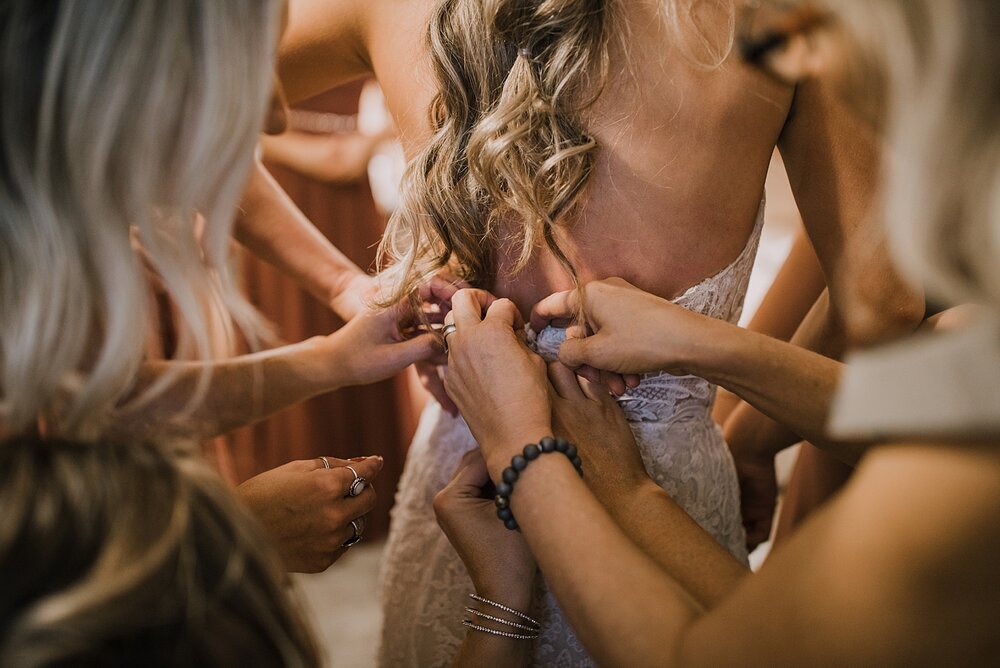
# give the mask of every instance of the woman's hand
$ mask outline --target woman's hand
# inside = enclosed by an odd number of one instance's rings
[[[602,503],[609,508],[616,506],[616,499],[625,496],[632,496],[640,486],[653,483],[647,473],[631,429],[620,406],[604,388],[578,376],[561,362],[549,364],[549,377],[553,390],[553,419],[555,435],[560,436],[576,445],[585,470],[584,480]]]
[[[336,387],[369,384],[392,377],[410,365],[422,361],[440,358],[442,352],[436,335],[429,332],[420,332],[417,328],[420,324],[409,303],[403,301],[388,309],[380,311],[367,310],[358,315],[338,331],[326,337],[321,344],[325,351],[325,362],[337,380]]]
[[[467,289],[457,292],[452,301],[453,308],[446,321],[455,325],[456,331],[448,336],[449,365],[445,379],[446,389],[461,411],[482,449],[491,473],[498,476],[524,445],[551,434],[551,405],[545,361],[525,346],[522,318],[511,300],[496,299],[484,291]]]
[[[347,551],[342,545],[356,534],[352,521],[362,518],[375,507],[376,495],[371,483],[382,469],[382,457],[372,457],[356,460],[340,460],[328,456],[331,468],[327,469],[320,459],[294,461],[251,478],[237,488],[236,493],[270,534],[289,571],[315,573],[324,571]],[[357,497],[347,495],[355,476],[347,466],[353,467],[369,484]]]
[[[696,372],[700,354],[719,326],[728,324],[695,313],[639,289],[620,278],[590,282],[580,290],[556,293],[538,303],[532,311],[531,323],[534,331],[540,331],[553,322],[571,322],[577,312],[582,291],[583,306],[590,333],[579,326],[569,327],[567,340],[560,347],[559,360],[590,380],[600,382],[596,370],[628,375],[665,371],[678,375],[685,375]]]
[[[497,517],[494,502],[495,489],[490,480],[485,461],[477,448],[465,454],[450,483],[435,496],[433,503],[438,522],[465,565],[476,590],[480,595],[519,610],[527,610],[530,604],[536,569],[536,565],[526,542],[519,533],[507,530]]]

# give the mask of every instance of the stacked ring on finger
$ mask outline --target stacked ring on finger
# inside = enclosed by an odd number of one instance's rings
[[[445,354],[449,353],[448,341],[448,337],[453,334],[457,331],[456,325],[452,323],[453,324],[446,324],[442,331],[442,337],[444,350]]]
[[[355,476],[348,489],[347,497],[357,497],[363,492],[367,485],[367,480],[363,477],[359,475],[353,467],[348,465],[345,468],[349,469]]]
[[[350,521],[354,532],[352,536],[342,544],[342,548],[349,548],[358,543],[363,539],[363,534],[366,524],[365,517],[362,516]]]

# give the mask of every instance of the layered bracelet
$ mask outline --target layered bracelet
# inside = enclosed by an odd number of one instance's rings
[[[502,480],[496,487],[497,491],[495,502],[498,517],[508,530],[518,530],[519,526],[510,507],[510,498],[515,483],[531,461],[538,459],[543,454],[557,452],[563,454],[569,459],[580,476],[583,477],[582,461],[578,454],[576,446],[561,438],[545,437],[536,444],[529,444],[524,447],[522,454],[513,456],[510,466],[503,471],[501,476]]]
[[[475,617],[504,626],[512,630],[506,630],[490,627],[473,618],[463,618],[463,625],[476,631],[502,637],[523,640],[532,640],[538,638],[541,628],[539,622],[524,613],[476,594],[470,594],[470,598],[479,603],[492,607],[501,612],[506,613],[518,619],[516,622],[493,615],[472,607],[466,607],[466,612]]]

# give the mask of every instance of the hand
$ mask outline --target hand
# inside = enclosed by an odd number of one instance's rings
[[[510,299],[496,299],[484,291],[467,289],[457,292],[452,301],[453,309],[446,320],[452,322],[458,329],[448,337],[449,365],[445,380],[446,389],[461,411],[482,449],[491,472],[498,476],[512,456],[527,443],[534,442],[551,433],[551,407],[545,361],[525,346],[521,316]]]
[[[494,502],[495,489],[490,480],[485,461],[477,448],[465,454],[451,482],[434,497],[433,505],[438,522],[465,565],[477,592],[481,595],[521,610],[529,608],[536,569],[535,561],[524,539],[519,533],[507,530],[497,517]]]
[[[467,284],[443,272],[438,274],[421,286],[420,296],[428,322],[440,324],[451,310],[452,305],[451,300],[456,292]],[[428,393],[453,417],[458,417],[458,408],[449,396],[445,388],[443,377],[447,358],[417,362],[415,366],[420,382]]]
[[[337,296],[330,300],[330,307],[344,322],[349,322],[357,316],[370,310],[370,305],[376,300],[379,293],[378,277],[362,273],[355,273],[341,286]]]
[[[341,329],[327,337],[325,341],[328,362],[339,387],[374,383],[392,377],[413,363],[438,357],[442,352],[437,336],[431,332],[418,333],[410,338],[420,324],[409,303],[404,301],[383,311],[367,311],[357,316]]]
[[[326,469],[319,459],[294,461],[251,478],[238,487],[236,492],[271,536],[290,571],[316,573],[324,571],[345,553],[343,543],[355,536],[352,521],[364,516],[375,507],[376,495],[371,483],[384,466],[380,456],[351,461],[328,458],[332,468]],[[370,483],[358,497],[346,496],[355,475],[345,467],[349,465]]]
[[[382,288],[379,276],[359,272],[352,275],[340,286],[337,294],[330,302],[331,310],[347,322],[351,321],[357,316],[372,310],[372,305],[378,301]],[[443,271],[421,284],[418,290],[418,296],[428,322],[440,323],[451,307],[451,298],[463,284]]]
[[[750,552],[769,538],[776,509],[778,489],[775,465],[776,448],[766,441],[767,431],[752,427],[756,424],[755,417],[769,421],[745,404],[741,404],[724,426],[724,436],[733,457],[739,483],[742,518],[747,540],[747,547]],[[739,419],[745,415],[751,416],[750,421]]]
[[[728,324],[689,311],[666,300],[640,290],[619,277],[589,283],[580,290],[556,293],[538,303],[532,311],[531,326],[537,333],[554,321],[569,321],[576,315],[581,294],[587,322],[592,335],[579,326],[569,327],[569,338],[562,344],[559,354],[560,361],[596,383],[602,379],[593,372],[597,369],[627,375],[664,371],[680,375],[692,374],[698,351],[716,328]],[[632,377],[629,384],[635,383],[638,378]]]
[[[622,410],[612,396],[602,387],[577,376],[572,370],[558,361],[549,365],[549,377],[553,391],[553,425],[555,435],[562,437],[576,445],[585,469],[584,479],[600,501],[608,508],[616,507],[615,498],[632,495],[639,486],[652,482],[647,473],[631,429]]]

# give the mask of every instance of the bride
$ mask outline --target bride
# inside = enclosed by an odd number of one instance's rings
[[[406,293],[426,277],[445,267],[474,285],[511,299],[525,316],[541,297],[612,275],[697,312],[731,322],[738,318],[760,235],[764,178],[775,146],[781,149],[807,229],[829,281],[833,310],[816,314],[806,345],[819,346],[841,334],[834,313],[862,292],[868,302],[867,318],[851,320],[867,330],[910,325],[923,305],[905,303],[876,242],[866,282],[849,283],[839,267],[849,239],[861,237],[877,158],[870,135],[820,84],[791,87],[742,64],[732,52],[735,15],[743,3],[592,0],[361,0],[333,3],[316,0],[292,0],[279,73],[291,99],[302,99],[352,77],[372,72],[382,85],[411,160],[401,210],[391,219],[384,246],[396,279],[387,300]],[[463,422],[432,402],[425,411],[410,451],[395,508],[382,579],[385,628],[379,662],[389,666],[428,666],[449,664],[463,638],[462,612],[472,587],[461,562],[436,523],[430,500],[449,480],[463,454],[477,445]],[[700,378],[663,375],[627,379],[606,374],[602,379],[619,396],[651,476],[717,541],[746,564],[736,473],[730,453],[710,414],[715,388]],[[535,608],[545,630],[534,649],[536,664],[576,666],[592,663],[548,593],[541,590]],[[553,357],[566,332],[551,327],[534,334],[538,352]],[[519,610],[529,607],[525,601],[500,601]]]

